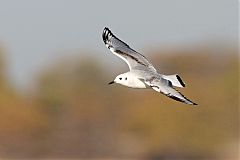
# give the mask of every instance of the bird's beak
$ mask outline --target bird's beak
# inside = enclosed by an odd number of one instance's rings
[[[112,81],[107,84],[111,85],[109,84],[114,84],[116,82]]]

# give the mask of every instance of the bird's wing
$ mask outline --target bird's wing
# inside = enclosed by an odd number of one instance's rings
[[[174,88],[173,89],[172,83],[168,80],[161,78],[163,79],[159,79],[155,78],[154,79],[146,80],[145,81],[146,84],[150,86],[150,87],[156,91],[161,93],[177,101],[179,101],[187,104],[194,105],[198,105],[187,98],[182,94]]]
[[[156,72],[156,70],[151,63],[149,63],[147,59],[141,54],[137,52],[131,48],[125,43],[119,39],[114,35],[112,33],[108,28],[104,28],[102,35],[103,40],[107,48],[115,55],[119,57],[125,61],[128,65],[130,69],[130,70],[135,69],[147,69]]]

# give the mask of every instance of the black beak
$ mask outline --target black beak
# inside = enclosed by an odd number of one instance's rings
[[[109,85],[114,83],[114,81],[112,81],[108,83]]]

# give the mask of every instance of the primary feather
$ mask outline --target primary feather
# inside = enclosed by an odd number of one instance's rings
[[[163,94],[173,99],[187,104],[196,105],[196,104],[187,98],[173,87],[185,87],[185,83],[182,80],[177,74],[173,75],[164,75],[158,74],[156,70],[150,62],[141,54],[129,47],[130,46],[115,36],[108,28],[104,28],[102,35],[103,40],[107,48],[115,55],[119,57],[127,63],[129,67],[130,71],[119,75],[110,84],[115,83],[113,82],[123,85],[134,88],[146,88],[146,85],[150,86],[154,90]]]

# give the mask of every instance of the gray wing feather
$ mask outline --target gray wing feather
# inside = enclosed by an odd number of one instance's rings
[[[104,42],[107,47],[108,48],[109,48],[111,52],[125,61],[128,65],[130,69],[130,70],[135,69],[147,69],[156,72],[156,70],[151,63],[149,63],[147,59],[141,54],[137,52],[131,48],[126,43],[122,41],[114,35],[112,33],[108,28],[104,28],[102,36]]]
[[[179,101],[187,104],[194,105],[198,105],[187,98],[182,94],[174,88],[173,87],[170,81],[163,78],[160,79],[154,78],[150,80],[145,80],[145,83],[150,86],[150,87],[156,91],[161,93],[177,101]]]

